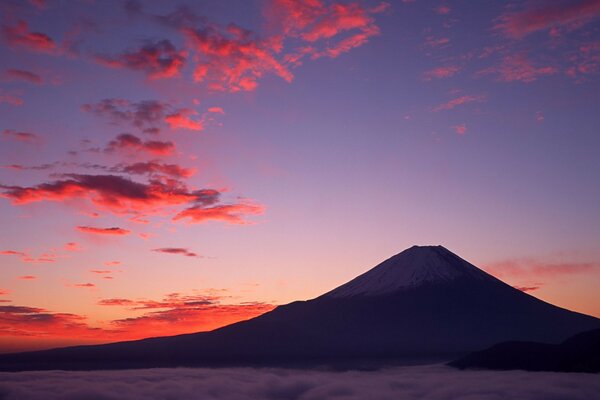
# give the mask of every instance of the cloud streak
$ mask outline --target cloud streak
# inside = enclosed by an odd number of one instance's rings
[[[170,254],[175,254],[182,255],[188,257],[198,257],[200,256],[196,253],[190,251],[186,248],[174,248],[168,247],[170,248],[157,248],[152,250],[152,251],[161,253]]]
[[[122,236],[129,235],[132,231],[117,227],[103,228],[85,226],[77,226],[76,229],[81,232],[90,234],[99,235]]]

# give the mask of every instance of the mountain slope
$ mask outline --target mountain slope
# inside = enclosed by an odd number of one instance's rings
[[[470,354],[448,364],[461,369],[473,368],[482,369],[509,370],[516,369],[534,371],[579,372],[600,372],[600,328],[573,336],[560,344],[553,344],[534,342],[505,342],[495,345],[488,349]]]
[[[515,289],[482,271],[440,246],[415,246],[385,261],[363,275],[313,300],[293,302],[256,318],[208,332],[95,346],[85,346],[0,356],[0,369],[10,370],[59,368],[64,369],[84,369],[205,365],[301,365],[326,362],[353,365],[359,360],[393,360],[411,358],[443,358],[448,359],[507,340],[539,341],[557,343],[576,333],[600,327],[600,320],[551,305]]]

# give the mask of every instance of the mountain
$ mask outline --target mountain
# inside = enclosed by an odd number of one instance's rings
[[[577,372],[600,372],[600,328],[573,336],[560,344],[553,344],[534,342],[505,342],[495,345],[488,349],[470,354],[448,364],[461,369],[473,368],[482,369],[509,370],[516,369],[532,371]]]
[[[299,366],[321,364],[355,366],[420,359],[449,360],[506,340],[536,341],[557,343],[576,333],[600,327],[600,320],[554,306],[511,287],[474,266],[441,246],[414,246],[392,257],[351,281],[315,299],[290,303],[258,317],[208,332],[91,346],[81,346],[0,356],[0,370],[138,368],[146,367],[250,365]]]

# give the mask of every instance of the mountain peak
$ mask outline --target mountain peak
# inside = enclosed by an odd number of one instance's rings
[[[415,245],[391,257],[365,273],[324,295],[328,297],[376,296],[389,294],[399,290],[415,287],[430,283],[442,283],[451,281],[458,278],[465,278],[479,280],[485,280],[491,277],[487,274],[440,245],[434,246],[419,246]]]

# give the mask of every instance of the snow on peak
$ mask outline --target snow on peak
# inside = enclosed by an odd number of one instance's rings
[[[326,297],[376,296],[388,294],[406,288],[416,287],[426,283],[443,282],[448,282],[460,277],[468,277],[472,279],[483,280],[489,277],[486,273],[459,257],[442,246],[414,246],[390,258],[363,274],[341,286],[325,294]]]

